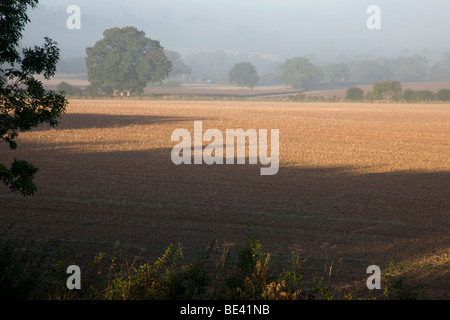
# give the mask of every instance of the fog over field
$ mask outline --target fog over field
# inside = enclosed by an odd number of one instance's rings
[[[42,43],[45,35],[57,41],[61,49],[61,59],[85,56],[85,48],[91,46],[101,38],[104,30],[113,27],[133,26],[145,32],[147,36],[160,41],[163,47],[179,52],[182,56],[201,51],[223,50],[229,52],[247,52],[280,61],[293,56],[306,56],[323,61],[332,61],[377,56],[394,57],[416,53],[426,56],[428,62],[432,63],[442,58],[443,53],[450,50],[447,33],[450,28],[450,2],[446,0],[425,1],[421,0],[370,0],[317,1],[269,0],[196,0],[138,1],[98,0],[94,1],[80,0],[41,0],[37,9],[30,11],[31,22],[27,27],[22,44],[26,46]],[[71,15],[66,12],[68,5],[78,5],[81,10],[81,30],[69,30],[66,26],[66,20]],[[368,30],[366,23],[370,15],[366,11],[371,4],[381,8],[381,30]]]

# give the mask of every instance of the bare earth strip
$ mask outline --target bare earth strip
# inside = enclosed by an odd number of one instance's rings
[[[37,177],[38,193],[28,200],[11,193],[4,187],[0,187],[0,225],[17,224],[14,229],[37,233],[41,238],[71,240],[75,242],[110,243],[117,240],[126,245],[146,248],[150,255],[159,256],[167,244],[180,242],[191,252],[202,252],[212,241],[240,243],[248,236],[260,239],[266,251],[274,255],[287,256],[293,248],[301,247],[304,255],[319,259],[345,258],[340,272],[350,282],[357,279],[365,287],[366,269],[370,264],[386,265],[392,260],[409,265],[427,267],[425,272],[414,276],[428,283],[437,294],[448,298],[450,237],[450,104],[335,104],[268,102],[119,100],[72,100],[57,129],[44,128],[20,135],[18,151],[10,152],[6,145],[0,146],[0,163],[9,163],[15,158],[28,160],[40,169]],[[226,129],[280,129],[280,170],[275,176],[260,176],[261,165],[173,165],[170,154],[175,143],[170,140],[173,129],[184,128],[193,133],[194,120],[203,120],[203,129],[216,128],[225,133]]]

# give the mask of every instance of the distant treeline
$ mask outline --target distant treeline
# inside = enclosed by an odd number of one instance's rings
[[[384,100],[393,101],[416,102],[429,102],[433,101],[444,102],[450,101],[450,89],[441,89],[436,92],[428,90],[420,90],[418,91],[410,89],[402,90],[402,86],[401,83],[395,80],[386,80],[373,83],[373,88],[365,94],[361,88],[353,86],[347,89],[345,100],[359,101],[363,100],[378,101]]]
[[[304,93],[300,92],[293,95],[288,95],[281,99],[295,102],[316,101],[321,102],[340,101],[345,100],[350,101],[381,101],[406,102],[410,103],[417,102],[450,102],[450,89],[441,89],[436,92],[429,90],[414,90],[410,89],[402,90],[402,86],[400,82],[393,80],[385,80],[373,84],[373,88],[366,93],[362,88],[355,86],[348,88],[344,99],[342,99],[336,96],[329,98],[314,96],[308,96]],[[88,91],[84,92],[79,88],[73,86],[63,81],[57,85],[57,92],[64,92],[67,97],[76,97],[80,98],[84,96],[87,97],[91,96]],[[232,99],[246,99],[246,97],[234,97],[228,96],[221,99]],[[205,99],[205,97],[196,96],[192,96],[193,99]],[[173,96],[174,99],[179,98],[183,98],[182,96]],[[169,97],[163,97],[159,99],[169,99]],[[214,100],[219,99],[221,97],[213,97]],[[270,100],[277,99],[269,97]],[[153,99],[157,98],[152,96]],[[190,97],[184,97],[185,99]]]
[[[402,97],[404,101],[409,102],[424,102],[437,101],[446,102],[450,101],[450,90],[448,89],[442,89],[436,92],[436,93],[429,90],[416,91],[411,89],[406,89],[403,93]]]
[[[313,101],[323,102],[324,101],[353,101],[360,102],[367,101],[376,102],[381,101],[414,103],[433,102],[450,102],[450,89],[441,89],[436,92],[429,90],[414,90],[410,89],[402,90],[402,86],[401,83],[395,80],[386,80],[373,83],[372,89],[365,93],[362,88],[355,86],[348,88],[344,100],[335,96],[331,98],[312,96],[308,96],[304,93],[299,93],[295,95],[286,96],[285,100],[294,102]]]
[[[252,63],[258,72],[259,80],[258,85],[290,85],[288,78],[300,78],[303,89],[311,89],[319,87],[325,84],[338,86],[348,84],[369,84],[388,79],[392,79],[401,82],[442,81],[450,81],[450,52],[446,53],[440,61],[432,65],[429,64],[425,56],[417,54],[410,56],[404,56],[392,59],[380,58],[366,59],[348,62],[322,63],[307,57],[295,57],[281,62],[277,62],[255,55],[245,54],[231,55],[221,51],[192,54],[184,59],[191,70],[190,77],[193,81],[204,81],[209,79],[215,82],[223,83],[227,82],[229,70],[238,62],[247,61]],[[299,84],[297,80],[293,87]],[[295,74],[286,74],[290,72]]]
[[[182,58],[176,51],[165,50],[166,55],[173,64],[173,68],[169,76],[169,81],[192,82],[228,83],[229,72],[235,64],[244,61],[252,63],[257,71],[259,78],[258,85],[290,85],[288,78],[301,78],[302,89],[311,89],[327,85],[341,86],[347,84],[369,84],[388,79],[392,79],[401,82],[441,81],[450,81],[450,52],[446,53],[440,61],[430,66],[425,56],[418,54],[391,59],[385,58],[373,58],[347,62],[319,63],[311,57],[295,57],[282,62],[273,60],[254,54],[241,53],[235,55],[229,54],[224,51],[202,52],[188,55]],[[82,74],[86,73],[86,65],[84,56],[61,60],[58,66],[58,73],[75,73]],[[288,76],[283,68],[290,62],[289,72],[297,72]],[[301,61],[304,67],[293,68],[292,64]],[[295,84],[299,84],[298,80]]]
[[[347,63],[329,63],[321,66],[317,66],[312,63],[305,57],[295,57],[287,60],[282,67],[282,79],[284,83],[298,89],[300,88],[309,90],[322,87],[325,85],[339,87],[350,84],[369,84],[390,79],[400,82],[450,81],[450,52],[444,55],[443,59],[430,68],[425,57],[417,54],[410,57],[401,57],[394,59],[387,59],[365,60]]]

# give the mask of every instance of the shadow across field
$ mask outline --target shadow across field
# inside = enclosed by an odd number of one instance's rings
[[[23,230],[40,229],[46,236],[80,241],[113,242],[117,240],[130,246],[145,247],[148,253],[156,256],[170,243],[180,242],[190,250],[201,251],[214,240],[239,243],[247,237],[259,238],[269,252],[286,255],[295,244],[306,252],[323,257],[328,246],[328,253],[351,259],[385,263],[391,259],[407,259],[450,246],[449,224],[450,204],[450,172],[419,172],[357,173],[349,167],[309,168],[281,166],[278,174],[271,176],[260,176],[260,165],[174,165],[170,159],[171,148],[161,148],[137,151],[91,152],[80,153],[59,151],[52,155],[53,160],[41,165],[37,181],[39,190],[35,197],[26,200],[1,188],[0,195],[3,203],[0,217],[2,226],[15,221]]]
[[[53,129],[58,130],[74,130],[78,129],[107,128],[115,128],[133,126],[163,124],[172,122],[189,121],[195,121],[194,118],[190,119],[185,117],[146,116],[144,115],[120,115],[88,113],[84,114],[71,113],[69,114],[63,114],[58,121],[60,124]],[[48,125],[43,125],[33,130],[37,131],[48,130],[52,128]],[[199,120],[196,117],[195,120]]]

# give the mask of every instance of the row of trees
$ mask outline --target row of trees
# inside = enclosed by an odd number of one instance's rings
[[[241,54],[236,57],[231,56],[223,52],[200,53],[191,55],[186,58],[192,70],[192,76],[195,80],[210,79],[223,82],[229,69],[238,61],[250,61],[257,70],[260,78],[259,85],[272,85],[287,84],[295,88],[308,88],[328,85],[367,84],[388,79],[392,79],[402,82],[433,81],[450,81],[450,53],[445,54],[442,60],[430,67],[426,58],[418,54],[407,57],[400,57],[393,59],[367,59],[349,62],[331,63],[316,63],[306,57],[294,57],[282,62],[275,62],[252,56],[245,56]]]
[[[304,57],[296,57],[286,60],[281,69],[281,79],[283,83],[289,85],[295,89],[310,89],[325,84],[329,84],[333,85],[354,83],[365,84],[376,82],[389,83],[387,82],[381,82],[386,79],[393,79],[397,82],[424,81],[427,77],[427,72],[426,59],[418,55],[408,58],[403,57],[393,60],[388,60],[383,62],[379,62],[367,60],[348,65],[343,63],[335,64],[327,64],[322,67],[317,67]],[[440,81],[450,80],[450,53],[445,55],[444,59],[432,69],[434,75],[433,79]],[[236,82],[236,72],[243,78],[247,72],[247,83],[252,84],[251,79],[257,78],[256,69],[249,63],[239,63],[233,69],[233,76],[229,81]],[[242,69],[239,71],[234,70],[238,65]],[[442,71],[447,69],[447,73]],[[251,87],[251,85],[244,85]]]
[[[409,57],[401,57],[394,59],[365,60],[349,63],[331,63],[320,66],[313,65],[307,58],[299,57],[289,59],[282,65],[282,78],[283,82],[297,89],[301,88],[305,89],[319,86],[325,84],[337,85],[352,84],[368,84],[381,81],[388,79],[392,79],[401,82],[438,81],[450,81],[450,52],[445,54],[442,60],[429,69],[426,58],[420,55],[416,55]]]
[[[211,79],[217,82],[225,82],[228,76],[228,72],[234,64],[244,61],[249,61],[254,65],[260,78],[259,85],[275,85],[286,84],[285,78],[291,78],[302,77],[303,87],[314,87],[328,85],[367,84],[388,79],[392,79],[402,82],[433,81],[450,81],[450,53],[444,55],[442,60],[431,66],[425,57],[419,54],[391,59],[383,58],[376,58],[352,61],[332,63],[322,63],[311,57],[294,57],[281,62],[274,61],[254,55],[239,53],[235,55],[229,54],[223,51],[193,53],[184,58],[191,71],[190,77],[195,81],[201,81],[207,79]],[[302,71],[300,75],[286,75],[284,70],[289,69],[288,65],[294,65],[296,69]],[[295,78],[293,86],[298,86],[298,79]],[[301,63],[306,70],[301,69]]]
[[[130,90],[137,94],[142,94],[145,87],[150,83],[161,82],[169,76],[179,78],[190,74],[191,70],[182,60],[177,52],[164,49],[159,42],[146,37],[144,32],[131,27],[113,28],[105,31],[102,39],[96,42],[94,46],[86,49],[87,55],[86,59],[87,71],[90,83],[89,91],[94,94],[100,90],[104,91],[108,95],[112,95],[114,91]],[[229,72],[229,81],[243,87],[253,88],[259,80],[255,67],[250,62],[243,62],[235,65]],[[61,90],[72,95],[73,90],[65,84],[61,84]]]
[[[186,64],[177,52],[164,49],[159,42],[146,37],[144,32],[132,27],[107,29],[103,34],[104,38],[96,42],[94,46],[86,49],[86,65],[90,85],[89,89],[92,94],[101,90],[112,96],[114,90],[130,90],[137,94],[141,94],[145,86],[151,83],[159,83],[168,78],[184,81],[188,81],[194,76],[204,76],[201,80],[207,80],[223,82],[227,81],[243,87],[253,88],[257,83],[263,84],[286,84],[295,89],[309,89],[321,87],[325,85],[333,86],[355,84],[368,84],[388,79],[392,79],[402,82],[407,82],[431,80],[442,81],[450,80],[450,53],[445,54],[440,62],[429,68],[425,57],[417,54],[410,57],[401,57],[394,59],[364,60],[350,63],[330,63],[318,66],[313,64],[307,57],[295,57],[288,59],[283,63],[266,64],[265,73],[260,77],[254,63],[248,60],[244,61],[233,62],[225,52],[217,52],[197,55],[198,59]],[[262,63],[253,56],[252,60]],[[201,68],[203,73],[199,74]]]
[[[435,93],[429,90],[424,90],[416,91],[411,89],[407,89],[403,91],[401,83],[395,80],[385,80],[374,83],[372,89],[365,94],[362,88],[354,86],[347,89],[345,99],[353,101],[372,100],[370,101],[379,100],[386,100],[412,102],[421,102],[440,101],[445,102],[450,101],[450,89],[442,89]]]
[[[365,98],[369,100],[396,100],[401,96],[402,92],[402,85],[398,81],[392,80],[387,80],[374,83],[372,89],[364,97],[364,92],[361,88],[357,87],[350,87],[346,92],[346,99],[354,101],[360,101]]]

